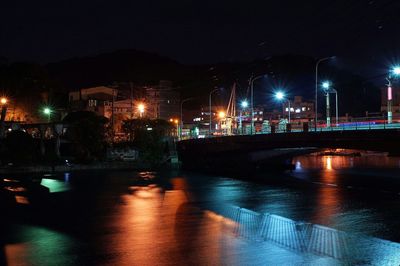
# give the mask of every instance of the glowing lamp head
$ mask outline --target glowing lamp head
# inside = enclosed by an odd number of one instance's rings
[[[3,105],[7,104],[8,101],[7,98],[3,97],[0,99],[0,103]]]
[[[281,91],[277,91],[275,95],[276,99],[281,100],[283,100],[285,98],[285,94]]]
[[[328,81],[326,81],[322,83],[322,87],[325,89],[329,89],[331,85],[332,84]]]
[[[244,100],[244,101],[241,102],[241,107],[243,108],[247,108],[248,106],[248,102]]]
[[[395,66],[394,68],[393,66],[392,72],[394,75],[399,76],[400,74],[400,66]]]
[[[137,107],[140,113],[143,113],[145,108],[144,104],[139,104],[138,107]]]
[[[219,118],[221,119],[225,118],[225,114],[226,115],[224,111],[220,111],[218,114]]]
[[[179,120],[177,119],[175,119],[174,122],[176,124],[178,124]]]
[[[50,115],[52,111],[51,110],[51,109],[47,107],[43,109],[43,113],[47,115]]]

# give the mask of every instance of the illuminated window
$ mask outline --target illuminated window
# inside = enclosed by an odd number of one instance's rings
[[[300,113],[301,112],[300,108],[299,108],[295,110],[296,113]]]
[[[285,110],[287,113],[289,109],[287,108],[285,108]]]
[[[306,111],[306,107],[302,107],[301,109],[302,111]]]

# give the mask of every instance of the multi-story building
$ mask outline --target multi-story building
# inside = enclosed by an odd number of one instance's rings
[[[289,111],[289,105],[288,101],[283,103],[283,108],[285,116],[288,116],[289,112],[290,111],[291,120],[292,119],[309,119],[314,118],[315,115],[314,110],[314,102],[306,101],[304,101],[302,96],[294,96],[294,101],[290,101],[290,109]]]
[[[146,96],[145,100],[146,104],[145,116],[154,119],[161,119],[168,120],[172,118],[179,118],[180,114],[180,94],[172,85],[170,81],[160,81],[159,86],[146,87]]]
[[[69,93],[69,103],[71,111],[80,111],[82,110],[95,112],[99,115],[109,118],[111,116],[106,111],[107,107],[105,106],[110,106],[111,104],[116,98],[118,94],[118,90],[116,89],[104,86],[100,86],[96,87],[88,88],[81,89],[77,91],[73,91]]]

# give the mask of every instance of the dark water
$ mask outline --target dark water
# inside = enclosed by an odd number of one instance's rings
[[[172,170],[155,173],[117,172],[103,172],[67,173],[44,177],[42,184],[50,189],[50,194],[44,198],[36,199],[29,196],[18,196],[18,205],[11,208],[4,207],[1,223],[1,236],[0,265],[186,265],[190,264],[207,265],[263,265],[270,263],[323,263],[318,258],[297,254],[271,246],[266,247],[237,238],[220,226],[222,216],[212,210],[236,206],[249,209],[259,213],[271,213],[291,219],[320,224],[350,233],[359,233],[400,243],[400,158],[383,156],[352,157],[348,156],[306,156],[293,159],[297,169],[290,173],[258,173],[257,182]]]

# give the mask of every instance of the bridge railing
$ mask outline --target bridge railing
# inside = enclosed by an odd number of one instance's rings
[[[355,118],[347,118],[339,119],[339,121],[332,121],[329,127],[326,122],[321,120],[315,128],[315,123],[311,122],[305,122],[301,120],[292,120],[291,124],[285,123],[276,123],[265,125],[257,124],[254,129],[254,134],[268,134],[279,133],[302,132],[319,132],[334,131],[357,130],[375,130],[396,129],[400,129],[400,118],[395,118],[389,123],[386,117],[359,117]],[[182,137],[182,139],[218,137],[232,135],[250,135],[251,133],[250,127],[239,129],[234,129],[228,134],[226,130],[218,130],[209,134],[208,130],[204,130],[198,135],[187,135]]]
[[[370,264],[365,262],[371,262],[373,266],[378,263],[381,265],[400,265],[400,243],[397,243],[360,234],[354,233],[349,233],[324,226],[290,219],[280,216],[268,213],[260,213],[234,206],[220,206],[212,210],[226,218],[220,221],[230,221],[234,226],[229,228],[236,237],[240,237],[260,242],[264,241],[273,243],[284,248],[298,252],[330,257],[352,265]]]

